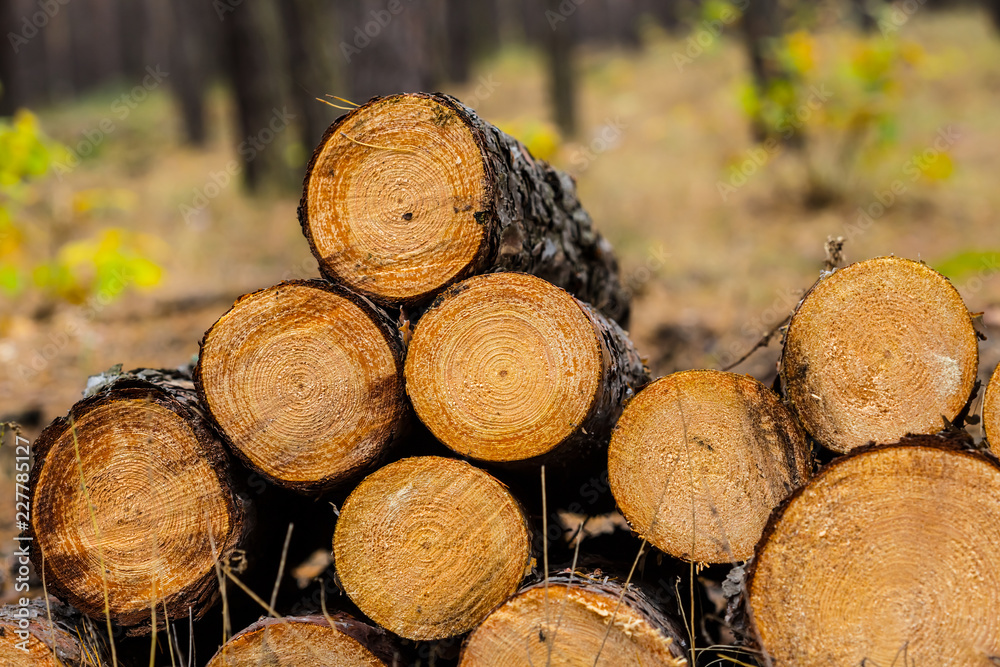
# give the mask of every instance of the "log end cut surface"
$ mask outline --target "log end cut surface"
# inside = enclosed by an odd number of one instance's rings
[[[745,560],[751,555],[772,510],[810,476],[811,456],[803,431],[775,394],[752,378],[718,371],[699,370],[674,373],[647,386],[625,408],[612,437],[609,449],[609,482],[617,504],[634,530],[661,550],[684,560],[715,563]]]
[[[470,629],[517,589],[530,561],[530,541],[525,517],[507,488],[486,473],[466,463],[446,458],[430,456],[405,459],[384,467],[368,476],[349,496],[341,510],[334,537],[335,564],[345,592],[366,615],[390,631],[412,640],[436,639],[457,635]]]
[[[892,443],[909,433],[937,433],[943,426],[942,417],[953,420],[967,402],[974,384],[978,363],[978,342],[970,316],[958,292],[945,277],[919,262],[891,257],[882,257],[850,265],[821,280],[806,296],[790,322],[783,355],[782,374],[787,392],[807,430],[823,445],[840,453],[870,442]]]
[[[198,371],[201,389],[211,413],[240,455],[259,471],[281,484],[305,491],[331,487],[372,465],[403,429],[407,410],[402,375],[402,342],[397,342],[381,314],[361,299],[320,281],[297,281],[282,284],[245,296],[205,334]]]
[[[206,667],[242,667],[264,665],[271,667],[384,667],[385,663],[358,641],[330,624],[322,617],[264,619],[258,622],[235,636],[221,648]]]
[[[672,640],[655,627],[645,615],[627,604],[618,605],[618,596],[583,587],[578,582],[574,587],[565,584],[549,585],[546,601],[546,589],[540,586],[531,588],[513,597],[492,613],[471,635],[462,653],[460,667],[518,667],[524,665],[623,667],[627,665],[662,665],[666,667],[682,667],[688,663],[676,655]]]
[[[494,194],[487,189],[483,156],[470,126],[450,107],[426,95],[412,94],[379,98],[346,115],[332,126],[314,155],[306,179],[300,213],[303,228],[324,273],[381,302],[410,302],[429,296],[474,269],[484,251],[488,234],[484,226]]]
[[[149,622],[151,603],[156,602],[162,618],[164,605],[172,618],[187,616],[190,605],[197,619],[216,595],[212,539],[218,552],[227,557],[241,537],[243,516],[225,473],[221,442],[206,443],[206,429],[198,430],[167,401],[135,389],[91,398],[73,407],[72,422],[60,418],[40,436],[32,479],[32,527],[39,563],[43,554],[48,588],[81,611],[95,618],[104,618],[106,584],[112,619],[127,627]]]
[[[574,433],[589,413],[602,384],[604,364],[600,343],[591,320],[571,294],[538,278],[526,274],[498,273],[470,278],[451,289],[419,322],[410,345],[406,366],[407,391],[420,418],[441,442],[462,455],[489,461],[519,461],[546,454]]]
[[[905,654],[907,664],[973,667],[992,664],[990,656],[1000,656],[1000,563],[995,556],[1000,550],[1000,467],[996,460],[975,452],[932,445],[903,444],[862,449],[834,462],[790,500],[772,520],[758,549],[748,585],[749,602],[762,644],[777,667],[824,665],[900,665]]]
[[[985,434],[995,452],[1000,450],[1000,365],[998,365],[994,372],[985,392],[983,402],[982,412]]]

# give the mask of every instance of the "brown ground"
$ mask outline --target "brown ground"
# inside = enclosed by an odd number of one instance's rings
[[[841,199],[821,209],[804,206],[802,162],[788,151],[772,159],[724,202],[716,186],[752,147],[735,92],[746,76],[742,50],[735,40],[724,41],[679,72],[672,56],[686,47],[683,39],[653,35],[644,53],[592,52],[585,55],[581,143],[558,145],[552,161],[577,175],[581,199],[620,252],[625,279],[638,292],[631,332],[659,375],[683,368],[720,367],[736,358],[785,317],[822,268],[826,236],[840,234],[901,172],[907,160],[931,145],[939,129],[951,125],[960,136],[949,152],[956,170],[946,181],[918,180],[866,231],[852,233],[845,252],[849,261],[887,254],[923,259],[933,266],[966,251],[995,251],[992,261],[979,259],[952,274],[971,311],[983,313],[982,330],[1000,334],[1000,188],[995,187],[1000,126],[1000,43],[981,14],[933,15],[922,9],[901,30],[925,52],[925,71],[900,83],[897,141],[887,153],[847,170]],[[179,126],[169,98],[160,90],[133,112],[100,147],[103,155],[44,187],[44,201],[29,212],[41,224],[58,224],[74,232],[114,224],[158,235],[164,241],[160,260],[167,272],[161,285],[148,292],[128,292],[89,319],[86,308],[61,304],[42,318],[40,301],[29,294],[6,304],[0,320],[0,416],[40,414],[25,432],[30,438],[77,399],[88,375],[122,362],[126,368],[178,366],[195,354],[202,334],[238,295],[288,278],[316,275],[316,267],[295,218],[296,195],[249,198],[234,186],[223,189],[194,224],[185,224],[178,209],[233,157],[223,94],[213,96],[212,119],[217,130],[207,152],[178,147]],[[529,53],[513,50],[479,68],[496,89],[474,104],[483,116],[523,137],[536,132],[547,113],[540,63]],[[107,114],[114,93],[41,113],[43,125],[55,138],[72,143]],[[130,211],[89,215],[72,210],[69,201],[80,189],[123,187],[137,195]],[[10,535],[13,507],[11,447],[4,447],[0,464],[0,535]],[[768,382],[773,376],[776,344],[737,368]],[[982,345],[981,378],[1000,362],[1000,347],[992,339]],[[810,135],[820,156],[837,141],[819,129]],[[447,91],[469,100],[475,85]],[[10,554],[12,542],[1,541],[0,553]],[[544,153],[544,139],[529,141]]]

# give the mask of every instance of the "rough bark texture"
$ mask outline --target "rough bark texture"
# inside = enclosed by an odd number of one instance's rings
[[[48,590],[94,619],[105,619],[105,589],[111,621],[133,636],[151,632],[150,602],[157,600],[157,627],[164,627],[163,608],[174,619],[190,615],[199,619],[219,599],[213,552],[223,563],[235,555],[254,524],[248,500],[239,495],[231,477],[224,447],[200,407],[190,375],[185,369],[163,370],[138,369],[121,375],[117,367],[90,383],[87,397],[75,404],[66,418],[58,418],[42,432],[35,444],[35,460],[30,477],[32,517],[26,535],[34,539],[31,557],[37,571],[45,573]]]
[[[329,278],[342,281],[384,305],[412,305],[424,302],[448,285],[473,274],[499,270],[520,271],[537,275],[565,289],[623,325],[627,322],[631,295],[619,279],[617,261],[610,245],[594,228],[590,217],[578,201],[573,178],[532,157],[524,146],[489,123],[454,98],[443,94],[416,93],[376,99],[338,119],[328,130],[310,161],[298,218],[323,271]],[[374,151],[388,143],[363,131],[375,118],[391,119],[396,105],[424,103],[434,112],[433,124],[443,129],[457,119],[469,132],[480,154],[460,156],[464,166],[482,164],[483,182],[470,203],[455,211],[455,220],[467,225],[472,218],[481,226],[473,231],[479,239],[478,247],[459,269],[444,277],[432,288],[389,299],[363,280],[369,268],[362,265],[335,266],[342,260],[316,243],[316,226],[331,224],[320,217],[328,203],[317,200],[316,190],[346,164],[341,158],[350,150],[362,150],[344,136],[361,134]],[[420,146],[415,144],[414,150],[384,150],[380,164],[398,160],[401,170]],[[437,207],[451,206],[453,194],[451,190],[434,194]],[[383,198],[391,191],[378,190]]]
[[[319,493],[357,478],[377,466],[408,430],[412,414],[404,393],[403,366],[405,343],[398,324],[380,308],[361,296],[322,280],[292,280],[244,296],[208,330],[203,338],[195,378],[201,396],[234,453],[245,463],[276,484],[304,493]]]
[[[0,608],[0,663],[6,667],[105,667],[112,663],[107,659],[105,642],[101,637],[100,632],[88,618],[50,597],[31,599],[26,605],[10,604]]]
[[[384,629],[367,624],[343,613],[336,613],[332,615],[289,616],[278,618],[263,618],[233,636],[208,663],[208,667],[239,667],[262,664],[293,667],[375,667],[401,664],[402,654],[397,642]]]
[[[835,460],[792,496],[773,514],[748,569],[745,589],[747,614],[756,639],[774,667],[825,665],[891,664],[905,654],[909,663],[968,667],[990,663],[990,656],[1000,655],[1000,619],[988,610],[997,608],[1000,568],[995,559],[981,557],[1000,549],[1000,508],[995,491],[1000,481],[1000,462],[992,455],[970,449],[967,435],[909,435],[897,444],[861,447]]]
[[[466,640],[459,667],[487,666],[494,667],[528,664],[582,664],[604,666],[618,665],[628,655],[627,664],[658,664],[674,667],[686,665],[687,640],[679,622],[668,614],[635,584],[625,587],[622,582],[604,575],[599,571],[574,571],[566,569],[523,587],[490,615]]]
[[[542,463],[575,466],[605,450],[612,429],[624,405],[649,379],[648,371],[626,333],[616,323],[560,289],[536,277],[517,273],[498,273],[470,278],[452,287],[436,299],[416,328],[406,366],[407,390],[422,421],[446,445],[461,455],[531,469]]]

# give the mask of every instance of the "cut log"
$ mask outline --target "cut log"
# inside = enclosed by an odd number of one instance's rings
[[[995,612],[1000,601],[1000,561],[993,557],[1000,547],[1000,463],[992,456],[948,445],[936,436],[913,436],[895,445],[860,448],[830,464],[772,517],[747,577],[748,600],[759,639],[775,667],[826,665],[910,665],[975,666],[992,664],[992,656],[1000,656],[1000,617]]]
[[[593,229],[591,219],[577,200],[573,178],[532,157],[523,145],[483,120],[457,100],[447,95],[416,93],[374,99],[338,119],[326,133],[308,165],[299,212],[300,223],[324,274],[386,306],[421,304],[452,283],[474,274],[499,269],[530,272],[565,288],[606,315],[624,324],[629,311],[630,295],[619,279],[617,262],[609,243]]]
[[[710,370],[678,372],[650,384],[625,408],[610,442],[608,463],[609,483],[618,506],[634,530],[653,545],[671,555],[688,561],[717,563],[746,560],[751,555],[772,510],[811,475],[811,453],[802,428],[774,393],[749,376]]]
[[[598,577],[586,573],[565,571],[549,576],[548,586],[543,581],[525,587],[490,614],[470,636],[462,651],[460,667],[512,667],[524,665],[581,665],[601,667],[618,667],[624,665],[662,665],[666,667],[681,667],[688,664],[684,657],[685,640],[678,624],[632,584],[625,593],[621,584],[602,575]]]
[[[106,614],[132,636],[151,632],[151,605],[156,604],[157,627],[164,627],[164,613],[172,619],[191,616],[197,620],[219,599],[215,561],[227,561],[235,555],[252,523],[247,501],[238,495],[230,478],[226,451],[206,418],[197,410],[197,396],[189,374],[140,370],[116,377],[73,406],[67,418],[59,418],[42,432],[35,444],[35,459],[30,478],[32,516],[27,534],[33,538],[31,557],[37,571],[43,571],[48,590],[92,618],[104,620]]]
[[[785,339],[780,371],[787,394],[808,432],[825,447],[842,453],[870,442],[893,443],[908,433],[927,434],[942,430],[945,419],[953,420],[967,403],[977,375],[978,342],[971,318],[959,294],[946,278],[921,263],[893,257],[881,257],[850,265],[822,278],[803,299],[792,318]]]
[[[982,414],[985,433],[988,442],[1000,449],[1000,364],[993,373],[984,395],[982,410]]]
[[[579,461],[581,455],[603,449],[623,404],[649,377],[637,352],[622,329],[561,289],[537,277],[512,272],[473,277],[454,286],[440,296],[420,320],[414,332],[406,364],[407,391],[422,422],[445,445],[464,456],[491,462],[556,461]]]
[[[206,405],[236,454],[254,469],[280,486],[315,494],[356,478],[375,467],[390,447],[405,433],[410,413],[404,390],[403,371],[404,343],[398,327],[385,313],[364,298],[321,280],[287,282],[244,296],[208,330],[202,342],[196,378]]]
[[[7,667],[105,667],[111,663],[107,658],[105,641],[101,637],[100,632],[88,618],[50,597],[49,599],[33,599],[24,604],[10,604],[0,608],[0,665]]]
[[[442,639],[468,631],[511,594],[515,592],[530,563],[530,539],[527,521],[516,500],[499,481],[467,463],[435,456],[411,457],[388,465],[369,475],[350,495],[342,506],[334,535],[335,566],[342,586],[350,598],[367,616],[395,634],[414,640]]]
[[[250,665],[267,665],[271,667],[382,667],[398,664],[398,651],[385,631],[371,626],[344,614],[337,614],[330,617],[319,615],[262,619],[232,637],[209,662],[207,667],[244,667]]]

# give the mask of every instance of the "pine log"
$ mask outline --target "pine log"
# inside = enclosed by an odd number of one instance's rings
[[[880,257],[847,266],[821,278],[798,305],[787,330],[780,369],[785,390],[805,428],[825,447],[842,453],[870,442],[892,443],[908,433],[927,434],[942,430],[945,418],[951,422],[967,403],[977,375],[978,343],[972,320],[958,292],[945,277],[919,262],[892,257]]]
[[[420,419],[441,442],[463,456],[494,462],[579,461],[582,455],[604,449],[622,405],[649,377],[641,359],[623,330],[565,291],[535,276],[515,273],[497,273],[464,280],[441,295],[420,320],[414,332],[406,363],[407,391]]]
[[[382,628],[376,628],[344,614],[329,616],[318,615],[261,619],[232,637],[209,662],[207,667],[242,667],[256,665],[276,667],[383,667],[398,664],[398,652],[388,634]]]
[[[415,640],[441,639],[467,632],[517,589],[529,566],[531,553],[529,528],[522,510],[507,488],[488,474],[464,462],[436,456],[422,456],[394,462],[369,475],[348,497],[341,509],[334,536],[334,560],[340,583],[352,601],[370,618],[396,635]]]
[[[993,556],[1000,548],[1000,464],[995,457],[949,444],[937,436],[912,436],[895,445],[863,447],[835,460],[799,491],[771,518],[747,576],[748,603],[759,640],[775,667],[826,665],[939,665],[947,667],[990,665],[1000,653],[1000,561]]]
[[[526,148],[448,95],[416,93],[377,98],[339,118],[327,131],[308,165],[299,212],[300,223],[324,274],[388,307],[423,303],[450,284],[474,274],[498,269],[528,272],[555,283],[624,325],[627,320],[631,295],[619,279],[617,262],[610,244],[593,228],[591,219],[579,203],[571,177],[532,157]]]
[[[107,379],[103,386],[91,388],[93,394],[74,405],[66,418],[58,418],[42,432],[35,444],[35,461],[30,475],[31,519],[27,535],[33,538],[30,555],[37,571],[43,572],[48,590],[92,618],[105,619],[106,614],[129,635],[142,635],[151,632],[151,605],[155,604],[157,627],[165,627],[164,616],[200,618],[219,599],[216,560],[226,562],[236,554],[253,523],[250,507],[231,480],[225,449],[205,416],[200,412],[191,376],[183,372],[138,370]]]
[[[551,574],[547,583],[539,582],[525,587],[489,615],[468,638],[461,654],[460,667],[512,667],[526,665],[621,667],[625,665],[662,665],[666,667],[681,667],[688,664],[684,657],[685,640],[678,624],[633,584],[626,589],[618,581],[584,572],[567,571]]]
[[[610,487],[618,505],[634,531],[661,550],[682,560],[707,563],[739,562],[750,557],[772,510],[811,475],[812,459],[805,435],[795,418],[774,393],[750,377],[710,369],[679,372],[653,382],[628,404],[619,420],[609,446],[608,466]]]
[[[106,644],[99,631],[88,618],[51,597],[47,599],[33,599],[0,607],[0,665],[7,667],[105,667],[111,664],[106,655]]]
[[[1000,365],[998,365],[993,373],[984,395],[982,410],[984,429],[987,441],[1000,449]]]
[[[325,281],[296,279],[244,296],[204,334],[196,378],[204,401],[235,453],[247,464],[278,485],[308,493],[318,493],[347,482],[374,468],[407,429],[410,412],[404,390],[403,370],[404,342],[398,327],[387,314],[366,299]]]

